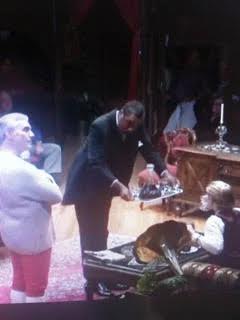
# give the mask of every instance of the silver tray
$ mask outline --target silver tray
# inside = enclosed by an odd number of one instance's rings
[[[143,204],[153,205],[157,205],[162,203],[163,199],[165,199],[173,197],[182,193],[183,191],[184,190],[177,185],[175,186],[166,185],[162,190],[162,193],[160,197],[153,198],[149,199],[145,199],[139,198],[140,189],[138,189],[134,190],[134,200],[137,201],[138,201]]]

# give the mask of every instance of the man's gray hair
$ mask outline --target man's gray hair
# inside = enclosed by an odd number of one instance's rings
[[[5,115],[0,118],[0,143],[1,145],[4,141],[6,136],[6,132],[9,131],[14,130],[17,126],[19,122],[24,121],[28,121],[28,116],[24,114],[20,113],[11,113],[6,115]]]

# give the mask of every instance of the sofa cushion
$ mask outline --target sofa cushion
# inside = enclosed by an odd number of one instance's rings
[[[201,282],[210,285],[215,285],[227,288],[240,288],[240,270],[236,269],[228,268],[208,263],[198,262],[190,261],[192,262],[188,262],[181,267],[185,276],[196,278]]]

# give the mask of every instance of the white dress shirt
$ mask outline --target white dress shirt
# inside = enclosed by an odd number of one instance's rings
[[[221,253],[224,247],[224,231],[225,225],[222,219],[219,217],[215,215],[211,215],[206,221],[204,229],[204,235],[199,235],[197,241],[201,247],[212,254],[216,255]]]

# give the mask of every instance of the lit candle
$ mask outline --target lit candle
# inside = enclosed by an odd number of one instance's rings
[[[220,124],[223,124],[224,122],[224,105],[222,102],[221,107],[220,121]]]

